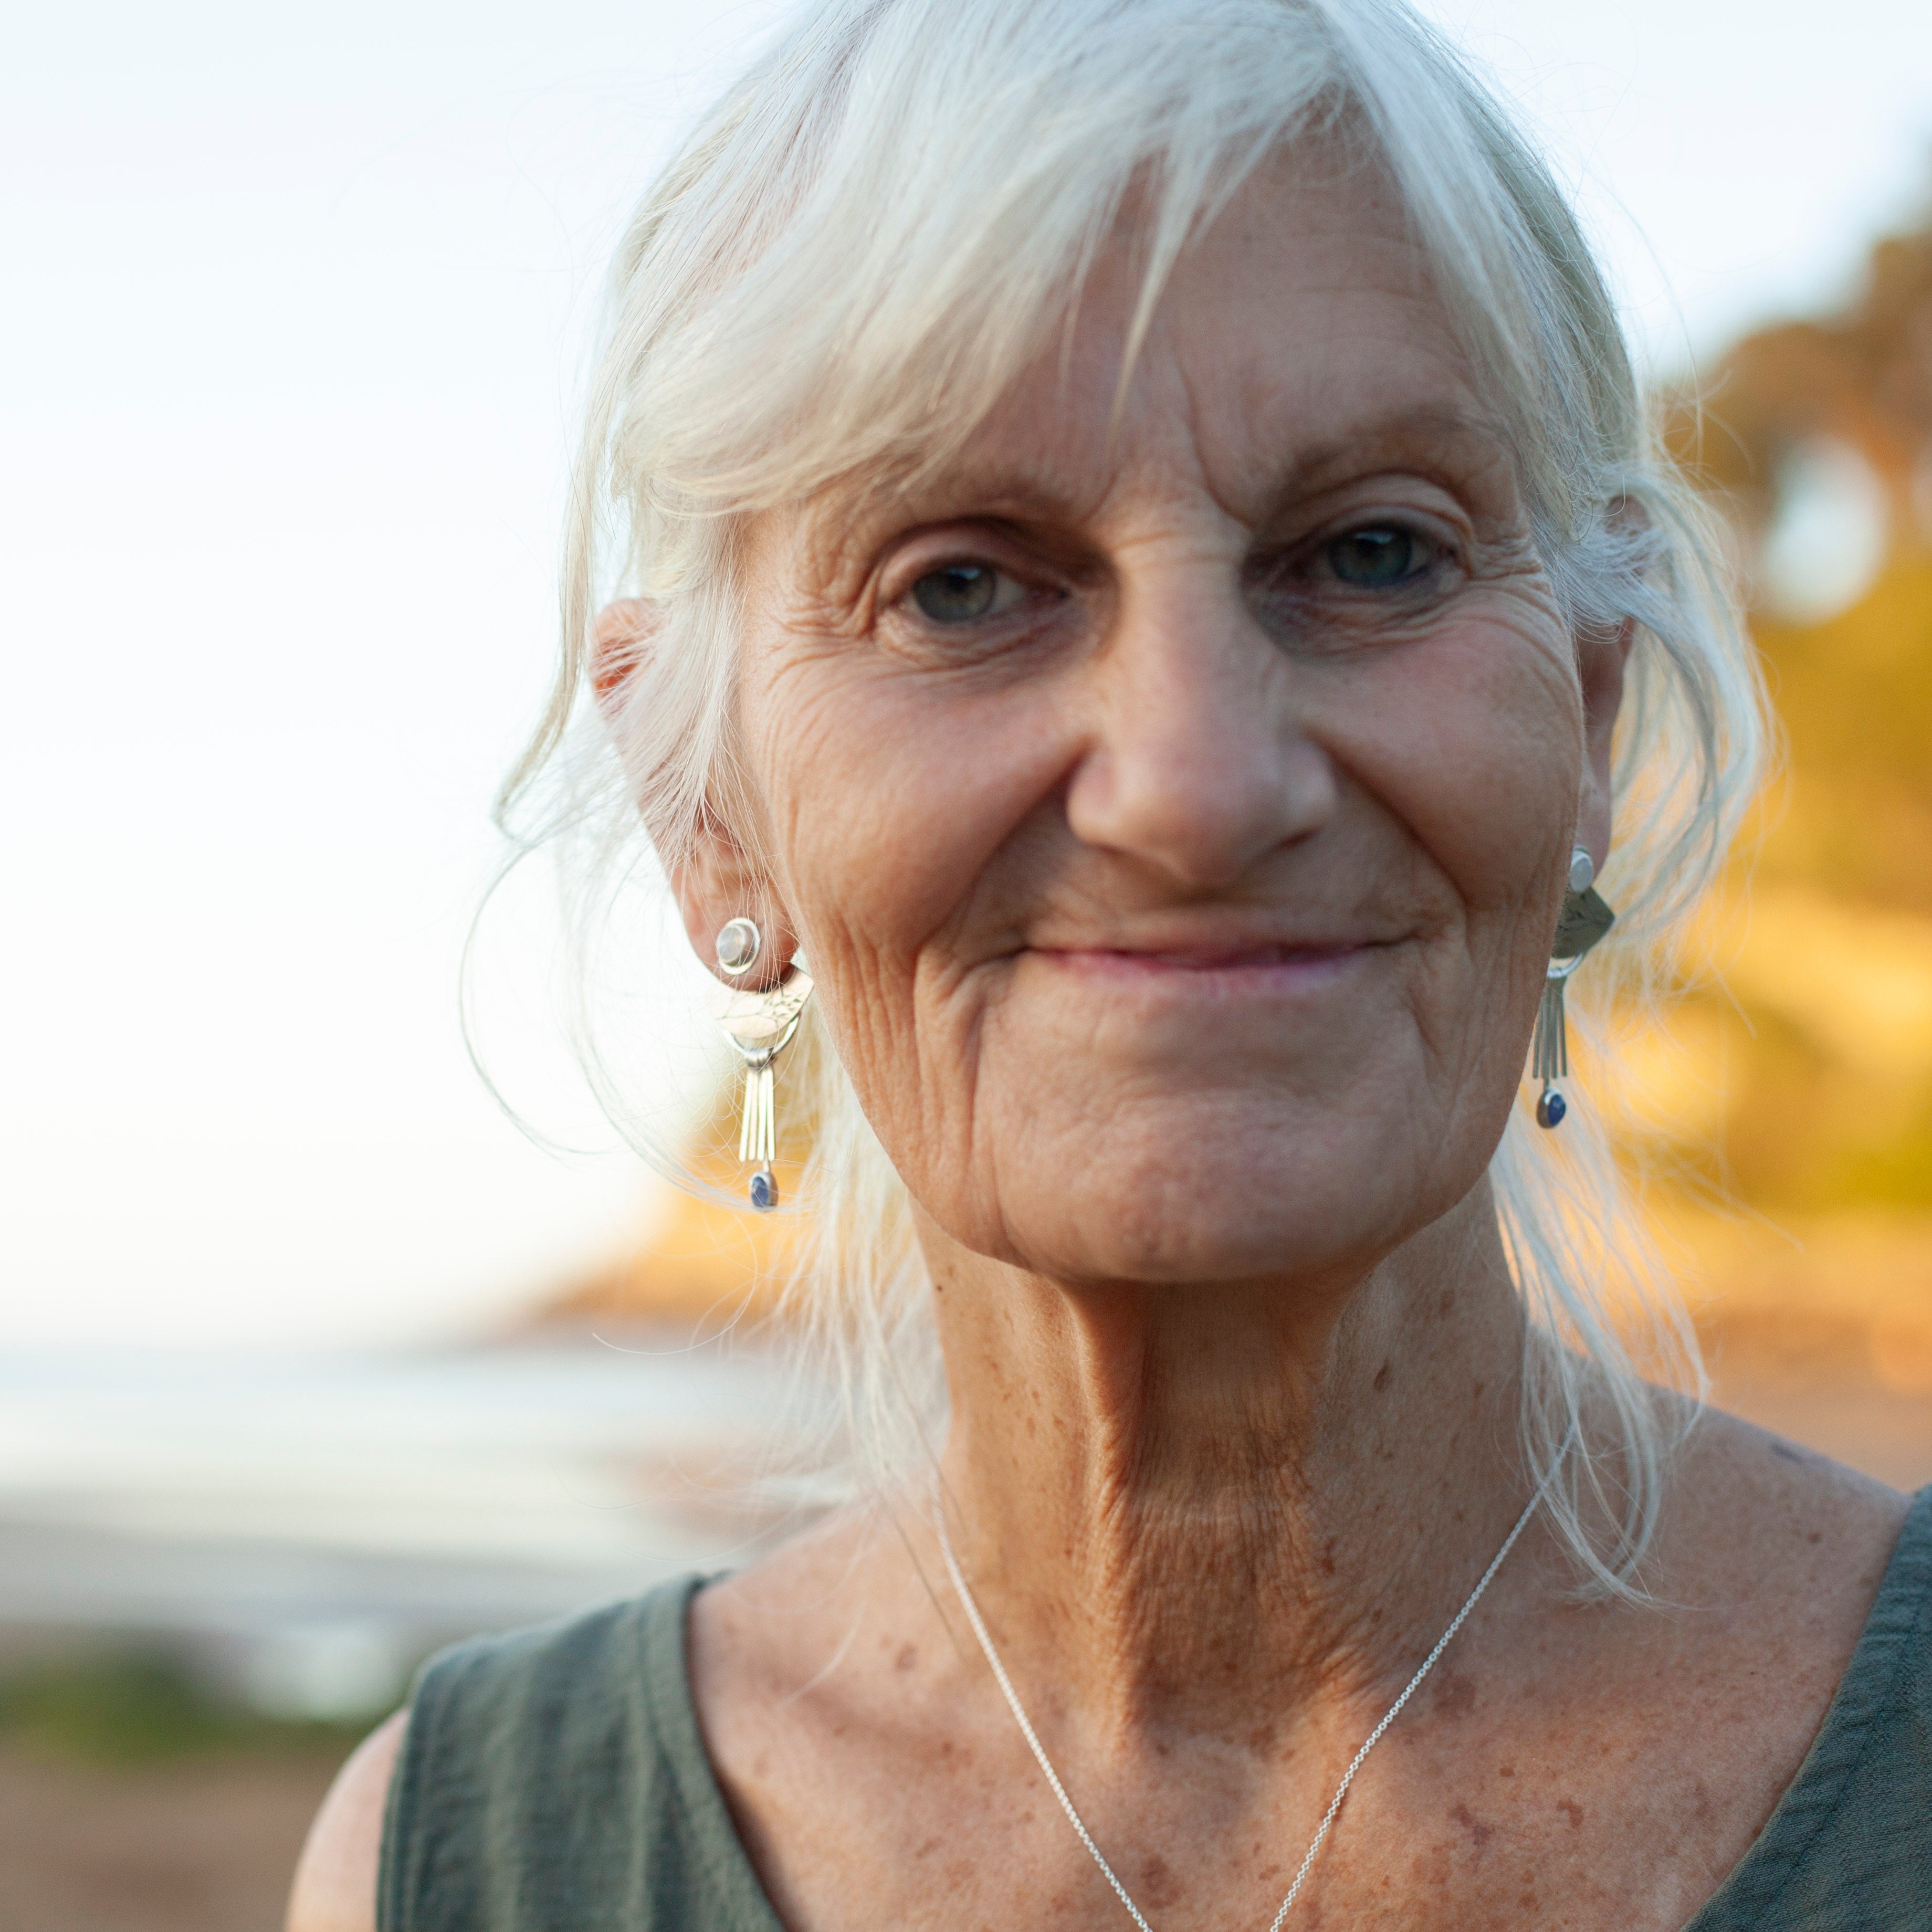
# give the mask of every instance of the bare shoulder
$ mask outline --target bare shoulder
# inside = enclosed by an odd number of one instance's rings
[[[339,1772],[314,1821],[296,1870],[286,1924],[286,1932],[375,1932],[378,1869],[384,1814],[390,1782],[409,1715],[404,1711],[391,1718],[363,1742]]]
[[[1821,1711],[1856,1649],[1911,1504],[1907,1496],[1829,1458],[1718,1410],[1700,1416],[1675,1466],[1653,1583],[1660,1598],[1714,1612],[1716,1624],[1779,1661],[1796,1682],[1811,1682]]]
[[[785,1924],[826,1925],[852,1918],[868,1924],[928,1923],[929,1864],[879,1859],[880,1843],[937,1845],[962,1824],[953,1802],[983,1804],[988,1780],[982,1779],[962,1797],[959,1773],[1010,1749],[1004,1711],[969,1696],[969,1672],[985,1666],[958,1642],[941,1615],[922,1544],[923,1513],[903,1496],[841,1511],[734,1576],[709,1586],[693,1599],[687,1646],[692,1689],[704,1743],[725,1803],[763,1886]],[[991,1722],[996,1742],[977,1726]]]
[[[874,1508],[856,1506],[839,1510],[750,1566],[706,1586],[692,1601],[688,1658],[696,1702],[704,1718],[745,1696],[782,1696],[821,1674],[832,1655],[848,1650],[854,1624],[874,1622],[881,1610],[878,1557],[882,1544],[896,1553],[896,1539]]]
[[[1679,1530],[1712,1552],[1730,1575],[1754,1575],[1768,1566],[1840,1576],[1852,1594],[1874,1594],[1910,1506],[1910,1498],[1883,1483],[1720,1410],[1705,1411],[1686,1443],[1676,1473],[1676,1516]]]
[[[722,1786],[744,1828],[751,1817],[787,1813],[804,1792],[845,1789],[890,1760],[891,1743],[906,1724],[918,1724],[925,1698],[955,1654],[926,1576],[910,1552],[906,1513],[885,1501],[840,1510],[746,1570],[706,1587],[693,1600],[687,1647],[691,1684],[701,1732]],[[826,1821],[814,1816],[809,1832],[821,1834]]]

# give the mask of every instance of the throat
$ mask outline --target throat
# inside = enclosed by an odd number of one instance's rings
[[[1463,1269],[1451,1292],[1413,1256],[1348,1282],[1068,1288],[985,1262],[948,1270],[940,1300],[954,1407],[940,1488],[961,1565],[992,1636],[1026,1679],[1046,1670],[1084,1720],[1118,1741],[1279,1733],[1325,1699],[1368,1702],[1400,1690],[1510,1532],[1528,1498],[1512,1453],[1522,1353],[1520,1312],[1498,1250],[1492,1268],[1469,1266],[1470,1244],[1460,1240]]]
[[[1153,1932],[1142,1908],[1094,1837],[1063,1782],[1012,1680],[962,1568],[947,1524],[944,1496],[935,1490],[934,1522],[950,1582],[1005,1702],[1046,1784],[1087,1852],[1142,1932]],[[1288,1885],[1270,1931],[1280,1926],[1294,1906],[1310,1875],[1358,1774],[1372,1752],[1424,1684],[1514,1550],[1543,1499],[1540,1485],[1442,1634],[1353,1754],[1338,1780]]]

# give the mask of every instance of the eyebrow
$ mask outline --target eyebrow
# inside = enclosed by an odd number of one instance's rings
[[[926,478],[908,481],[882,476],[858,484],[852,496],[836,495],[820,507],[829,514],[854,511],[860,524],[906,514],[916,522],[943,520],[949,516],[1006,517],[1019,521],[1076,523],[1091,513],[1095,506],[1055,482],[1050,470],[1006,461],[976,462],[969,455]],[[1388,410],[1341,434],[1288,451],[1265,498],[1261,525],[1279,518],[1298,496],[1341,470],[1444,447],[1515,460],[1515,446],[1496,418],[1472,412],[1427,405]]]
[[[1358,466],[1364,456],[1384,460],[1450,446],[1467,457],[1478,453],[1514,460],[1514,443],[1495,418],[1469,412],[1437,407],[1420,406],[1388,411],[1348,432],[1291,452],[1269,500],[1270,512],[1277,512],[1298,495],[1338,472]]]

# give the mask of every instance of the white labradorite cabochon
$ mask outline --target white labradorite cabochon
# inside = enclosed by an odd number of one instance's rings
[[[762,950],[762,937],[757,926],[748,918],[736,917],[727,922],[719,932],[716,943],[716,956],[721,970],[735,975],[743,973],[755,964]]]

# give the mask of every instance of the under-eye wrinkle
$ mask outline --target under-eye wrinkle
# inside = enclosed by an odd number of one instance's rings
[[[1262,625],[1279,639],[1294,638],[1304,649],[1339,648],[1383,635],[1388,625],[1412,620],[1427,610],[1457,580],[1455,552],[1442,538],[1402,521],[1383,519],[1358,523],[1262,565],[1255,572],[1251,605]]]

